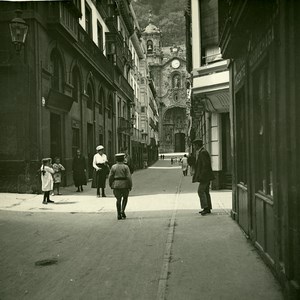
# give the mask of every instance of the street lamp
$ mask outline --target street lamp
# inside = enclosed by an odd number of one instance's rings
[[[132,114],[131,119],[131,126],[133,129],[134,125],[136,125],[136,118],[135,114]]]
[[[25,42],[27,36],[28,30],[28,26],[25,21],[21,18],[22,11],[20,10],[16,10],[15,13],[16,13],[16,17],[14,19],[13,18],[9,24],[11,36],[12,43],[15,45],[16,52],[19,54],[20,51]]]

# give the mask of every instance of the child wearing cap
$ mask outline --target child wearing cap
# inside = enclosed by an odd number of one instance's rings
[[[45,158],[42,160],[41,173],[42,190],[44,193],[43,202],[41,203],[45,204],[50,203],[54,203],[54,201],[50,200],[50,191],[53,190],[53,181],[52,174],[54,174],[54,171],[51,165],[51,158]]]
[[[108,178],[110,187],[113,189],[114,196],[116,196],[117,220],[126,219],[125,209],[128,201],[129,192],[132,188],[132,179],[130,170],[128,166],[124,163],[125,153],[120,153],[116,155],[116,159],[117,163],[112,166]]]

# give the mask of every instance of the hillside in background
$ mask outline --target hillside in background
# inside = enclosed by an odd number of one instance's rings
[[[186,0],[151,0],[153,1],[145,0],[136,0],[131,2],[132,3],[141,28],[144,29],[148,25],[149,21],[149,11],[153,12],[152,13],[152,23],[158,27],[159,27],[162,33],[162,40],[163,46],[171,46],[175,44],[185,44],[185,24],[184,11],[186,4]]]

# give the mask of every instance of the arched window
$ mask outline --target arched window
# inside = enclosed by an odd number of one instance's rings
[[[181,87],[181,83],[180,76],[179,74],[175,74],[172,79],[172,87],[175,88],[179,88]]]
[[[148,40],[147,43],[147,53],[152,53],[153,51],[153,41],[152,40]]]
[[[104,110],[105,102],[103,89],[101,88],[99,92],[99,114],[103,114]]]
[[[72,96],[75,102],[78,102],[80,100],[81,94],[81,83],[80,76],[78,68],[74,67],[72,73],[72,81],[73,87]]]
[[[178,100],[178,93],[176,91],[174,94],[174,101],[177,102]]]
[[[109,96],[107,105],[108,113],[108,118],[111,119],[112,117],[113,110],[113,106],[112,104],[113,100],[112,96]]]
[[[87,87],[87,93],[88,97],[87,102],[87,108],[92,109],[93,105],[93,92],[92,85],[89,83]]]
[[[53,50],[50,56],[50,68],[52,76],[51,81],[51,87],[56,90],[62,92],[63,92],[63,84],[64,80],[63,75],[63,66],[61,58],[57,50]]]

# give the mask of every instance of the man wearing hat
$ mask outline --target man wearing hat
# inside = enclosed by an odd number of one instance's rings
[[[119,153],[115,155],[117,163],[112,166],[108,178],[110,187],[113,189],[114,196],[116,197],[117,218],[118,220],[122,219],[126,219],[125,209],[128,201],[129,192],[132,188],[132,179],[130,170],[128,166],[124,163],[125,153]]]
[[[96,174],[93,177],[92,187],[96,188],[97,190],[97,197],[100,197],[100,187],[102,190],[102,197],[106,197],[105,193],[106,177],[109,173],[109,169],[107,157],[104,153],[104,148],[101,144],[95,148],[97,152],[94,156],[93,161],[93,166],[95,170]]]
[[[210,181],[215,178],[212,169],[211,164],[211,160],[210,156],[208,152],[204,147],[202,139],[194,139],[193,143],[196,149],[196,157],[195,172],[193,176],[192,182],[199,182],[198,193],[200,200],[201,208],[204,209],[200,212],[203,216],[211,212],[212,207],[210,194],[209,191],[210,185]]]

